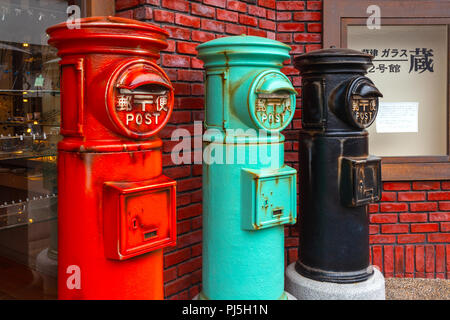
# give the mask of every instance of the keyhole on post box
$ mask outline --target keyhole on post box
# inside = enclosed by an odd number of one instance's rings
[[[133,229],[137,229],[138,227],[137,223],[137,219],[135,218],[133,218],[132,221],[132,227]]]

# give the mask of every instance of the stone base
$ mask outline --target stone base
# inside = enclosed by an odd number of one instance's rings
[[[287,298],[286,300],[297,300],[297,298],[296,298],[292,295],[289,293],[285,291],[286,292],[284,292]],[[200,294],[198,294],[191,300],[200,300],[199,298]]]
[[[57,280],[58,264],[56,260],[52,259],[48,256],[48,248],[39,253],[36,259],[36,270],[41,274],[43,281],[43,287],[44,295],[49,298],[57,298]]]
[[[301,276],[295,269],[295,262],[287,267],[285,285],[287,290],[299,300],[385,300],[385,283],[384,278],[380,271],[374,267],[374,274],[365,281],[351,284],[345,284],[317,281]]]

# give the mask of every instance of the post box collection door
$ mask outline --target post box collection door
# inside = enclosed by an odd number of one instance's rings
[[[59,254],[58,259],[58,294],[60,299],[163,299],[163,257],[162,248],[175,244],[176,233],[175,198],[175,182],[162,174],[162,141],[155,136],[168,121],[173,108],[174,94],[172,85],[166,74],[156,63],[160,51],[167,46],[167,33],[158,27],[133,20],[114,17],[93,17],[80,20],[80,29],[68,29],[64,23],[48,28],[49,43],[57,48],[61,66],[62,140],[58,146],[58,186],[59,190],[58,227]]]

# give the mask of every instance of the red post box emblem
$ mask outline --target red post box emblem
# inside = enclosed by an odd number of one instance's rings
[[[58,144],[58,186],[59,190],[58,225],[59,254],[58,259],[58,294],[60,299],[163,299],[163,257],[162,248],[176,244],[176,182],[162,174],[162,142],[156,135],[167,123],[173,110],[174,89],[166,74],[156,63],[160,51],[167,47],[167,33],[158,27],[142,22],[114,17],[94,17],[81,20],[80,29],[70,29],[63,23],[47,29],[50,36],[49,43],[57,48],[61,66],[62,141]],[[79,272],[78,285],[74,285],[71,270]]]

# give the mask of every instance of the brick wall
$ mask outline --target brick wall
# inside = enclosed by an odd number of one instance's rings
[[[169,154],[176,142],[169,141],[174,128],[184,128],[193,133],[193,122],[203,120],[203,64],[196,57],[195,47],[200,43],[220,37],[244,34],[261,36],[279,40],[290,45],[292,56],[321,48],[322,16],[322,1],[242,0],[116,0],[116,15],[150,22],[161,26],[170,33],[169,48],[162,53],[160,62],[174,84],[176,92],[175,109],[169,124],[160,135],[165,141],[164,148],[165,174],[177,180],[178,184],[177,203],[178,239],[176,248],[166,248],[164,258],[165,296],[169,299],[190,299],[198,293],[201,287],[202,194],[201,187],[201,165],[173,165]],[[450,247],[449,242],[450,200],[450,182],[439,182],[385,183],[382,203],[370,206],[371,256],[375,265],[379,266],[386,276],[448,277],[450,270]],[[301,100],[299,95],[296,114],[291,124],[283,133],[286,137],[285,158],[287,164],[298,169],[298,131],[301,127]],[[286,227],[286,264],[297,261],[298,234],[296,227]],[[301,95],[301,77],[289,60],[282,70],[291,80]]]
[[[369,205],[370,219],[370,238],[372,263],[380,268],[386,277],[450,278],[450,181],[424,181],[422,182],[385,182],[383,186],[382,202],[378,204]]]

